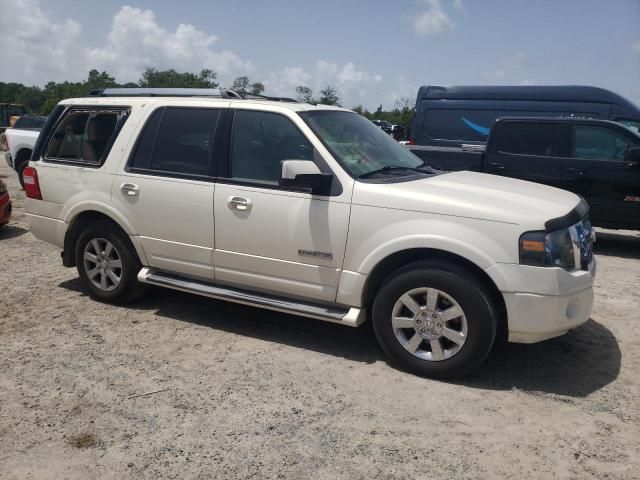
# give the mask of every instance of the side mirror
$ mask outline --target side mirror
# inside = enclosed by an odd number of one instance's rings
[[[330,185],[333,178],[333,174],[328,174],[322,173],[314,162],[309,160],[284,160],[281,162],[282,166],[280,185],[286,187],[290,187],[298,189],[307,189],[314,193],[324,193]]]
[[[636,167],[640,166],[640,147],[630,147],[627,151],[624,157],[624,161],[628,164],[629,167]]]

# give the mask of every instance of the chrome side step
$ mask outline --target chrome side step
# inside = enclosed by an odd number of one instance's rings
[[[299,300],[293,300],[262,293],[245,291],[236,288],[218,285],[156,270],[148,267],[143,267],[138,274],[138,280],[143,283],[169,288],[208,297],[277,311],[290,314],[303,316],[349,326],[356,327],[364,323],[366,317],[364,309],[352,307],[336,307],[304,302]]]

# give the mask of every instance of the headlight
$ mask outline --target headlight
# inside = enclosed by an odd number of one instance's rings
[[[552,232],[537,231],[524,233],[520,238],[519,247],[520,264],[535,266],[554,266],[563,268],[568,270],[579,268],[580,255],[578,250],[578,258],[576,261],[576,251],[570,227]]]

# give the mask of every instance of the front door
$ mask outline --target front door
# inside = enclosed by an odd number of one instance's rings
[[[253,110],[236,110],[231,134],[228,170],[225,178],[218,178],[214,199],[215,243],[214,261],[216,281],[253,289],[324,301],[335,300],[346,244],[350,207],[348,191],[324,196],[282,188],[278,185],[282,160],[315,160],[321,170],[323,163],[318,161],[318,153],[292,120],[283,114]]]
[[[585,124],[572,127],[571,158],[565,159],[565,177],[572,190],[583,196],[591,206],[591,218],[596,225],[614,227],[624,226],[640,228],[640,168],[625,161],[625,155],[630,148],[640,146],[634,137],[620,129],[607,126]]]

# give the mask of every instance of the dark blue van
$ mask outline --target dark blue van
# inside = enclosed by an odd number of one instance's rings
[[[484,144],[488,136],[490,127],[497,118],[513,116],[524,117],[552,117],[591,118],[615,121],[626,125],[636,132],[640,130],[640,110],[636,105],[617,94],[601,88],[586,86],[423,86],[418,90],[415,112],[411,127],[410,144],[419,145],[458,146],[462,144]]]

